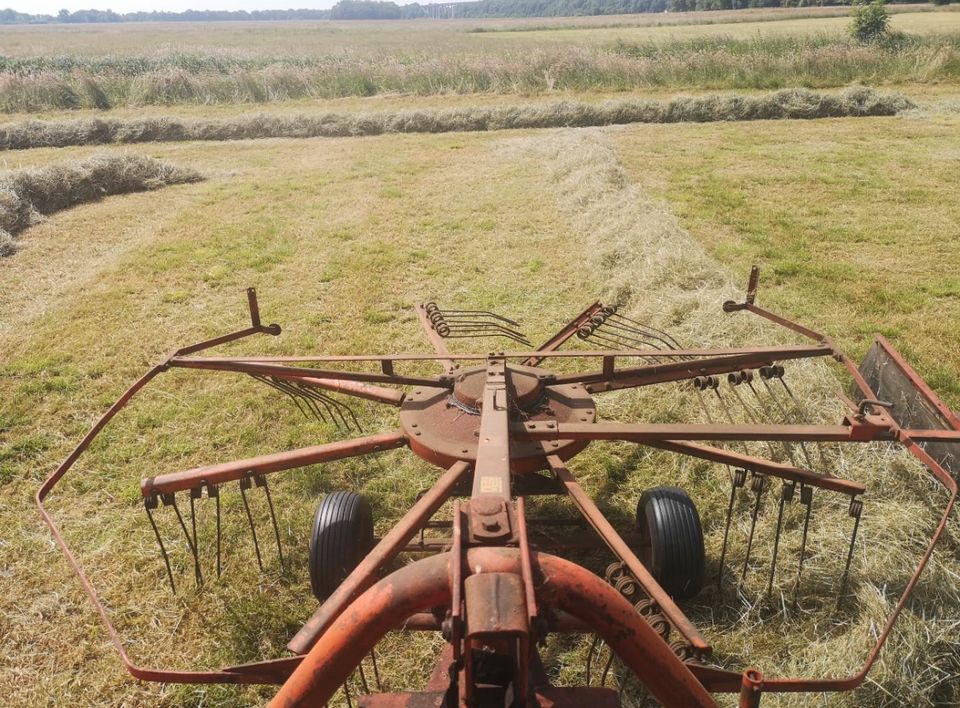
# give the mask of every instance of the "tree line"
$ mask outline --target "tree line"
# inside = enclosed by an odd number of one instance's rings
[[[250,21],[265,20],[381,20],[427,18],[476,18],[576,16],[742,9],[751,8],[851,5],[853,0],[472,0],[454,3],[398,4],[390,0],[341,0],[330,10],[297,9],[293,10],[235,11],[191,10],[180,12],[163,11],[120,13],[96,10],[60,11],[57,15],[27,14],[8,9],[0,10],[0,24],[24,24],[148,22]],[[916,0],[889,0],[893,2],[910,2]],[[950,0],[934,0],[938,5]]]

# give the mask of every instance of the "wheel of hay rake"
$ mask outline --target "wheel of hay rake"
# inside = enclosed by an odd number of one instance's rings
[[[309,547],[309,571],[313,593],[322,602],[332,593],[361,561],[373,546],[373,523],[370,505],[362,495],[349,491],[338,491],[327,495],[318,507],[313,524]]]
[[[657,487],[645,491],[638,502],[637,519],[641,540],[638,556],[663,589],[674,598],[692,598],[702,587],[705,557],[703,536],[699,515],[691,498],[681,489],[674,487]]]

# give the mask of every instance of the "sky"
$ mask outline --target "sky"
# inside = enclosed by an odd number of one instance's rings
[[[73,11],[84,9],[112,10],[118,13],[159,10],[178,12],[189,9],[202,10],[252,10],[304,8],[311,9],[329,9],[337,0],[145,0],[0,0],[0,9],[9,8],[19,12],[34,14],[56,14],[61,8]]]

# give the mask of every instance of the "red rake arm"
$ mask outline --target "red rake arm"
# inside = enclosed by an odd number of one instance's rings
[[[374,453],[406,446],[407,437],[398,431],[320,445],[244,459],[142,479],[141,490],[144,497],[189,490],[204,484],[218,485],[226,482],[235,481],[249,474],[264,474]]]

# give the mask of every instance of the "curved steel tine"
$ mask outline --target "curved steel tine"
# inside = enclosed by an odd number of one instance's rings
[[[254,522],[251,512],[246,494],[246,490],[250,488],[251,484],[251,478],[249,474],[239,479],[239,486],[241,493],[242,501],[251,531],[254,547],[259,569],[263,572],[263,564]]]
[[[763,384],[767,392],[768,396],[775,404],[783,417],[783,422],[788,423],[793,418],[780,399],[774,392],[766,378],[761,375],[760,380]],[[812,471],[815,467],[804,440],[797,443],[790,443],[791,445],[798,444],[802,454],[808,466]]]
[[[157,508],[158,504],[156,496],[144,497],[144,503],[146,512],[160,549],[165,565],[172,592],[176,595],[176,588],[167,552],[160,533],[152,513],[153,509]]]
[[[717,588],[719,592],[722,587],[722,581],[724,570],[724,563],[728,546],[728,540],[732,514],[736,499],[736,494],[738,489],[744,486],[747,474],[745,469],[737,469],[733,471],[731,481],[731,491],[729,500],[726,520],[721,554],[719,564],[717,583]]]
[[[666,349],[673,349],[680,348],[673,342],[668,340],[661,336],[656,332],[642,325],[638,327],[625,324],[617,318],[617,315],[610,315],[601,326],[618,329],[641,337],[648,340],[660,342]]]
[[[590,688],[592,676],[592,663],[593,657],[600,639],[599,635],[594,634],[593,639],[589,648],[586,660],[585,673],[585,678],[586,686]]]
[[[203,580],[200,565],[198,539],[196,520],[195,500],[200,498],[202,494],[202,486],[193,487],[189,492],[191,521],[193,545],[195,553],[195,574],[198,585],[203,585]]]
[[[519,322],[513,320],[493,312],[480,310],[442,310],[438,308],[434,311],[442,313],[444,317],[456,318],[461,317],[474,317],[478,315],[491,317],[506,323],[512,326],[517,327],[521,326]]]
[[[313,408],[320,408],[314,404],[318,403],[323,406],[329,416],[331,421],[337,428],[341,427],[333,408],[331,407],[330,403],[335,401],[324,394],[314,390],[309,389],[305,384],[300,383],[290,384],[295,386],[301,395],[308,400],[314,402]],[[349,426],[344,418],[343,422],[345,427],[349,430]],[[326,419],[320,416],[322,420],[326,423]]]
[[[176,502],[175,494],[161,494],[161,500],[165,506],[172,506],[174,510],[190,551],[193,556],[194,560],[195,579],[198,585],[202,585],[202,577],[200,573],[198,552],[192,540],[182,515]]]
[[[798,568],[793,591],[793,601],[796,603],[799,591],[805,557],[805,547],[807,542],[809,523],[811,516],[813,496],[813,488],[801,485],[800,492],[800,501],[806,507],[802,534]]]
[[[796,483],[794,482],[788,482],[783,484],[780,499],[776,527],[767,592],[767,598],[772,594],[772,589],[775,576],[782,525],[785,504],[793,499]]]
[[[281,571],[285,569],[279,530],[271,494],[267,479],[265,475],[255,475],[254,482],[257,487],[262,487],[265,493],[272,526],[277,546],[279,562],[281,567]]]
[[[353,705],[349,689],[349,683],[353,676],[353,671],[344,683],[342,687],[346,700],[348,708],[353,708]]]
[[[600,687],[604,687],[614,659],[615,655],[612,649],[609,653],[609,656],[601,676]]]
[[[759,515],[763,495],[766,485],[766,476],[754,472],[751,487],[756,495],[756,499],[752,514],[752,517],[743,569],[741,577],[741,581],[745,579],[749,568],[749,563],[757,519]]]
[[[222,574],[221,549],[221,506],[220,501],[219,486],[210,484],[205,480],[201,480],[201,486],[206,487],[208,499],[215,498],[216,528],[216,561],[217,577],[220,578]]]
[[[305,395],[314,399],[322,403],[327,410],[337,427],[340,427],[333,412],[335,410],[342,422],[345,429],[349,431],[352,425],[358,432],[362,432],[362,427],[358,419],[351,406],[324,393],[310,388],[305,384],[298,384]],[[350,419],[344,414],[344,410],[350,414]]]
[[[362,691],[366,695],[370,694],[369,686],[366,679],[365,672],[363,666],[362,660],[358,665],[358,669]]]
[[[849,516],[854,517],[854,523],[843,575],[837,600],[837,608],[841,605],[848,581],[849,572],[863,509],[863,502],[855,497],[851,497],[848,512]]]
[[[296,385],[290,382],[279,379],[273,379],[273,386],[291,396],[306,416],[311,417],[303,409],[299,402],[302,401],[304,405],[316,419],[323,423],[328,422],[320,408],[313,403],[309,396],[303,395]]]
[[[753,385],[752,380],[747,380],[743,382],[748,386],[767,420],[771,422],[776,421],[766,403]],[[793,444],[788,441],[782,441],[781,446],[793,466],[797,467],[797,461],[793,453]]]
[[[777,377],[780,381],[782,386],[796,409],[802,422],[811,422],[812,419],[799,399],[794,394],[792,390],[786,381],[781,368],[781,375]],[[824,446],[818,441],[816,445],[823,469],[828,469],[830,463],[826,454]]]
[[[372,648],[369,655],[370,657],[375,680],[378,692],[383,692],[383,690],[380,676],[376,659],[376,655],[375,648]]]
[[[298,396],[293,393],[280,384],[279,380],[271,377],[260,375],[250,375],[255,379],[273,388],[290,397],[302,414],[306,417],[317,416],[317,415],[310,406],[305,410]]]

